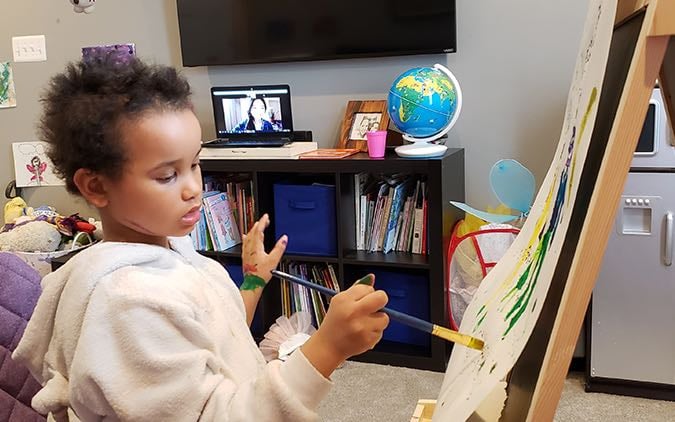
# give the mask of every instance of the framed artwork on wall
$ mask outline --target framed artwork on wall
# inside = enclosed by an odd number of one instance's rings
[[[381,130],[386,130],[389,124],[389,117],[386,108],[386,100],[359,100],[357,101],[349,101],[347,105],[344,118],[342,122],[339,139],[336,148],[356,148],[363,152],[367,151],[367,145],[366,134],[368,131]]]

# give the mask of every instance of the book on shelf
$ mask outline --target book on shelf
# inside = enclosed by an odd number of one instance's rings
[[[427,220],[423,209],[426,203],[426,182],[418,176],[401,174],[387,175],[372,175],[358,172],[354,177],[354,188],[355,244],[357,250],[388,253],[392,251],[414,253],[426,253],[426,248],[422,248],[423,234]]]
[[[297,159],[303,153],[316,150],[318,147],[318,142],[293,142],[279,147],[258,147],[224,148],[203,148],[198,157],[203,160],[226,159],[236,158],[239,159]]]
[[[419,254],[423,253],[423,237],[425,222],[425,213],[424,211],[426,199],[425,192],[425,184],[421,183],[420,189],[417,193],[416,201],[414,211],[413,232],[412,247],[411,252]]]
[[[364,249],[365,247],[364,237],[366,220],[367,208],[365,204],[368,196],[364,192],[368,178],[368,174],[364,172],[354,174],[354,180],[355,198],[354,198],[356,222],[355,226],[357,245],[357,249]]]
[[[306,311],[312,315],[313,325],[318,328],[325,316],[328,308],[328,298],[317,292],[294,283],[290,283],[285,280],[281,280],[281,308],[284,316],[289,317],[294,313],[300,311]],[[335,271],[332,264],[314,264],[291,262],[282,262],[280,265],[281,270],[298,276],[339,292],[340,290]]]
[[[312,151],[306,152],[299,154],[299,159],[338,159],[347,157],[355,154],[361,151],[358,149],[332,149],[321,148]]]
[[[394,191],[392,196],[391,205],[388,215],[388,219],[382,249],[385,254],[393,250],[397,239],[399,221],[402,204],[403,206],[402,198],[408,189],[411,181],[407,179],[397,183],[394,187]]]
[[[226,250],[236,245],[241,243],[241,239],[239,230],[231,209],[227,194],[220,192],[210,192],[203,197],[203,208],[205,213],[206,225],[209,231],[210,236],[213,242],[214,250],[219,251]]]
[[[204,176],[204,185],[205,197],[212,191],[222,192],[226,194],[235,220],[238,227],[240,236],[246,234],[255,222],[255,204],[253,190],[253,181],[250,174],[246,173],[231,173],[233,174],[213,175]]]

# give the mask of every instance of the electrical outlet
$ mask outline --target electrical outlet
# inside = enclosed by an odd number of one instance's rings
[[[46,49],[46,40],[44,35],[37,35],[33,36],[28,36],[12,37],[12,44],[13,56],[15,62],[34,62],[45,61],[47,60]]]

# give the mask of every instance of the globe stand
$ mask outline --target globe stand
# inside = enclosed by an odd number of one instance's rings
[[[404,145],[396,147],[395,151],[400,157],[409,158],[430,158],[443,156],[448,148],[444,145],[433,144],[426,142],[415,142],[412,144]]]

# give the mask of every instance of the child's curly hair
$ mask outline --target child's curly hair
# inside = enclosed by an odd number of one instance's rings
[[[64,72],[52,78],[46,92],[43,96],[44,109],[39,128],[41,139],[49,144],[47,153],[54,165],[56,173],[64,179],[68,191],[75,194],[80,193],[72,178],[78,169],[83,168],[114,178],[120,177],[126,158],[120,135],[120,123],[125,120],[132,120],[143,117],[144,113],[192,109],[190,98],[191,92],[187,80],[171,67],[145,64],[137,58],[121,64],[110,57],[70,63]]]

